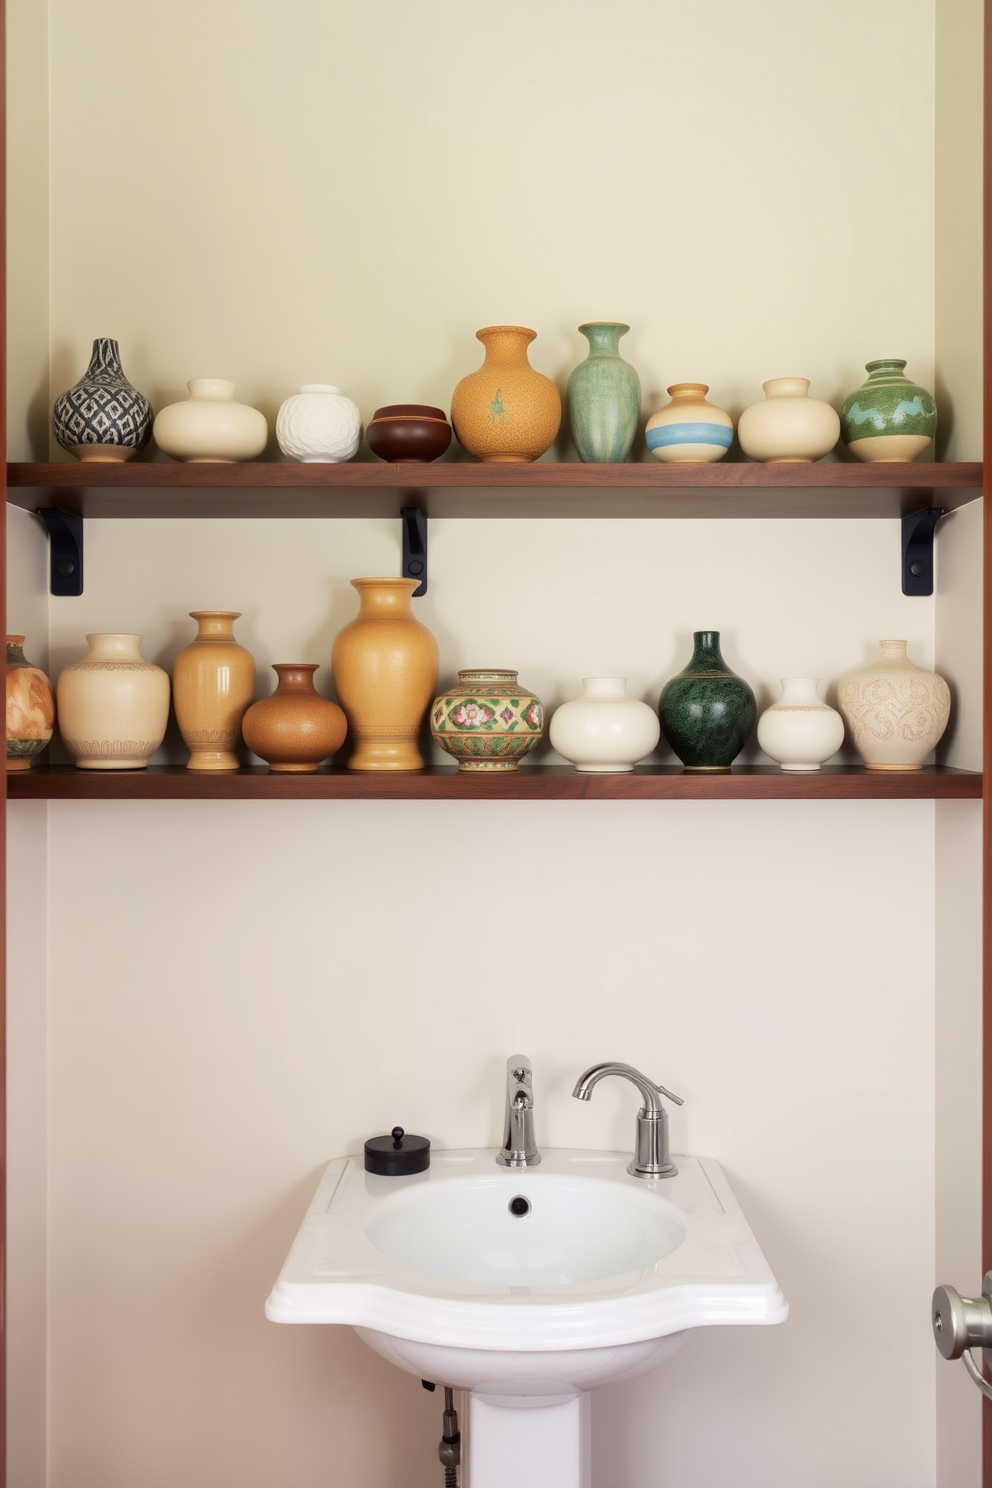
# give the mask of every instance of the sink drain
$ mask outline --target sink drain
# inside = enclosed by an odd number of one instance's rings
[[[524,1217],[531,1212],[531,1203],[525,1196],[519,1195],[511,1199],[508,1205],[509,1213],[514,1217],[519,1218]]]

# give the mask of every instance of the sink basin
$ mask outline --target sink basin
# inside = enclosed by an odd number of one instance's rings
[[[491,1149],[435,1151],[428,1171],[405,1179],[371,1175],[351,1157],[330,1162],[265,1309],[277,1323],[351,1324],[373,1348],[407,1371],[450,1385],[500,1395],[563,1395],[637,1372],[679,1347],[687,1330],[702,1326],[780,1323],[788,1316],[788,1306],[717,1162],[680,1155],[675,1177],[646,1181],[627,1174],[628,1154],[574,1150],[546,1150],[539,1168],[501,1169]]]

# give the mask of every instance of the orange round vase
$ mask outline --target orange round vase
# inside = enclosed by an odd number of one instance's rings
[[[29,769],[34,758],[46,747],[54,731],[55,705],[52,685],[46,674],[27,660],[23,652],[24,634],[6,636],[6,737],[7,741],[6,768],[9,772]]]
[[[236,770],[240,764],[236,751],[241,738],[241,720],[254,699],[255,669],[252,655],[235,640],[232,627],[240,612],[216,611],[188,612],[199,625],[195,639],[176,656],[173,674],[173,699],[178,726],[190,754],[187,769],[217,771]]]
[[[450,417],[459,442],[471,454],[485,462],[532,462],[547,450],[556,438],[561,420],[561,397],[553,381],[530,366],[526,349],[537,334],[531,329],[513,326],[493,326],[475,333],[487,351],[482,367],[462,379],[454,390]]]
[[[315,773],[321,762],[331,756],[343,744],[347,730],[347,721],[341,707],[316,693],[313,682],[317,664],[272,664],[278,678],[276,690],[268,697],[253,704],[245,712],[242,723],[243,736],[250,749],[267,762],[271,772]]]
[[[425,765],[417,740],[436,687],[439,658],[437,643],[430,631],[413,616],[410,600],[418,580],[398,578],[364,578],[351,581],[361,597],[360,614],[338,633],[332,649],[332,667],[337,695],[346,713],[355,746],[347,767],[357,770],[382,771],[418,770]]]

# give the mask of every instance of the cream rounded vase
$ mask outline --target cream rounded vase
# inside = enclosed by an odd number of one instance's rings
[[[164,737],[169,712],[170,684],[167,672],[140,656],[141,635],[122,633],[87,634],[88,650],[86,657],[64,669],[58,679],[56,692],[58,720],[63,743],[79,768],[113,770],[144,768]]]
[[[656,711],[646,704],[626,695],[626,677],[582,678],[583,696],[560,705],[550,717],[549,738],[554,749],[582,773],[626,773],[652,753],[660,737],[660,722]]]
[[[906,640],[881,640],[879,660],[838,683],[838,703],[852,740],[868,769],[892,771],[919,770],[944,733],[950,714],[950,692],[947,682],[936,673],[918,666],[908,658]]]
[[[840,749],[844,739],[844,723],[840,713],[820,700],[817,692],[818,678],[785,678],[781,680],[782,697],[761,714],[757,727],[757,739],[760,747],[787,772],[809,772],[819,770],[820,766]]]
[[[833,449],[840,435],[840,417],[828,403],[808,397],[809,380],[805,378],[785,377],[770,379],[762,384],[766,399],[745,409],[738,422],[738,439],[744,453],[756,461],[768,463],[787,462],[809,463],[821,458]]]
[[[188,381],[189,398],[163,408],[155,418],[152,435],[163,452],[178,460],[193,462],[230,463],[253,459],[264,451],[268,438],[268,424],[260,410],[234,401],[235,384],[227,379],[199,378]]]

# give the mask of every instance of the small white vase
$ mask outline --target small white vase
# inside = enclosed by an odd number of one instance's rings
[[[552,716],[549,727],[550,742],[557,752],[575,765],[577,771],[592,773],[622,773],[631,771],[634,765],[652,752],[661,736],[658,714],[645,703],[626,696],[626,677],[583,678],[584,697],[561,704]]]
[[[276,423],[276,437],[281,451],[290,460],[312,463],[338,463],[351,460],[357,452],[362,439],[362,425],[358,407],[352,400],[341,394],[336,386],[324,384],[303,384],[298,393],[284,401],[279,410]]]
[[[772,379],[762,383],[766,401],[751,405],[741,414],[738,425],[738,440],[745,454],[758,461],[772,463],[789,461],[808,463],[819,459],[835,447],[840,433],[840,417],[828,403],[808,397],[809,379],[788,377]]]
[[[917,666],[908,657],[906,640],[882,640],[879,661],[841,681],[838,687],[838,704],[854,744],[868,769],[895,771],[918,770],[946,730],[950,709],[950,690],[945,680],[934,672]]]
[[[819,699],[817,692],[818,678],[785,678],[781,680],[782,697],[760,715],[757,727],[757,738],[760,746],[784,771],[797,772],[815,771],[841,747],[844,739],[844,723],[841,714]]]
[[[155,418],[152,435],[161,450],[175,459],[192,462],[230,463],[255,458],[264,451],[268,438],[268,424],[260,410],[234,401],[235,384],[227,379],[199,378],[188,381],[189,399],[164,407]]]
[[[139,634],[90,634],[85,637],[90,647],[85,658],[63,670],[57,681],[57,715],[63,743],[80,769],[135,769],[145,767],[164,737],[169,712],[170,686],[168,673],[141,657]]]

